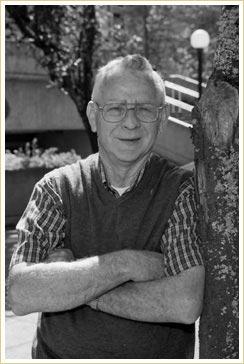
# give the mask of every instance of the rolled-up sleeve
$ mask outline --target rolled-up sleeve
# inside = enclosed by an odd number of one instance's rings
[[[63,245],[65,230],[65,220],[63,212],[62,200],[55,187],[51,179],[45,177],[36,184],[28,204],[23,214],[16,227],[18,234],[18,243],[14,251],[10,264],[10,268],[16,264],[23,262],[37,263],[43,261],[47,256],[49,251],[57,247],[62,247]]]

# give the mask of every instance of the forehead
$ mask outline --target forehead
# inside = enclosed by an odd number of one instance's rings
[[[106,76],[101,83],[98,93],[99,102],[103,102],[124,100],[132,102],[148,102],[155,103],[158,97],[158,93],[154,82],[152,78],[141,72],[138,72],[134,74],[130,72],[113,72],[115,73]]]

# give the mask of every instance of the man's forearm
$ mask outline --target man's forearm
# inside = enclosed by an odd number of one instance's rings
[[[175,322],[188,324],[194,322],[201,312],[204,278],[204,267],[195,267],[176,276],[150,282],[128,282],[99,297],[95,302],[91,302],[90,307],[118,316],[139,321],[156,322]]]
[[[9,297],[12,308],[15,313],[21,315],[39,311],[46,312],[64,311],[82,305],[129,280],[138,281],[147,281],[163,277],[163,262],[162,255],[158,253],[146,251],[128,250],[123,250],[102,255],[74,261],[52,261],[61,257],[61,259],[70,259],[64,249],[51,253],[49,258],[43,263],[27,265],[27,263],[21,263],[13,267],[10,273],[9,288]]]
[[[10,274],[9,291],[9,296],[12,307],[16,314],[21,315],[39,311],[44,312],[62,311],[79,306],[130,279],[126,271],[125,250],[104,255],[68,262],[56,262],[32,264],[21,263],[13,267]]]

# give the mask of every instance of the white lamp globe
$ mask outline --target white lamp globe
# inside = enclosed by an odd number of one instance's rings
[[[202,29],[196,29],[192,34],[190,39],[191,45],[194,48],[199,49],[203,49],[209,46],[210,38],[208,32]]]

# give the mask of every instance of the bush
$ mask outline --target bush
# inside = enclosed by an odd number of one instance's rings
[[[49,148],[44,150],[38,147],[38,142],[35,137],[30,144],[28,141],[25,145],[25,148],[20,148],[12,152],[9,150],[5,150],[5,170],[17,170],[31,168],[45,168],[50,169],[60,167],[65,165],[74,163],[81,158],[73,149],[67,152],[58,152],[58,148],[54,147]]]

